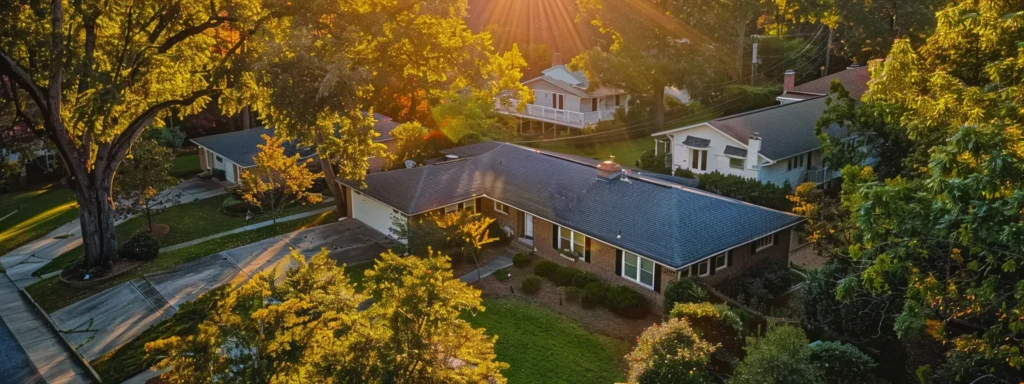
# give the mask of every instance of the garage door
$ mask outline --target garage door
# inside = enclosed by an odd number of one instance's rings
[[[368,197],[358,192],[353,191],[352,198],[353,217],[359,220],[370,227],[388,236],[393,236],[390,230],[393,223],[393,217],[402,217],[402,215],[394,213],[392,208]]]

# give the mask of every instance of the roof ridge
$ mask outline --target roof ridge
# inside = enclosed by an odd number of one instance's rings
[[[724,121],[749,115],[765,111],[802,103],[812,100],[827,96],[823,95],[819,96],[797,101],[786,103],[782,103],[758,109],[750,111],[743,112],[714,119],[705,123],[709,123],[715,121]]]

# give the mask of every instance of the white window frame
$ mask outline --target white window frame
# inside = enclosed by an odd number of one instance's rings
[[[711,273],[712,264],[710,262],[710,258],[701,261],[697,263],[697,266],[698,276],[701,277],[709,276]],[[705,267],[705,270],[702,274],[700,270],[702,265]]]
[[[476,201],[475,199],[471,199],[464,202],[463,203],[463,209],[467,209],[471,211],[471,212],[475,212],[476,210]]]
[[[804,169],[804,154],[801,154],[788,159],[788,170],[799,169]]]
[[[645,287],[653,290],[656,278],[655,274],[657,270],[656,263],[652,260],[628,251],[622,250],[623,253],[621,271],[621,277]],[[645,272],[642,267],[645,261],[649,263],[651,267],[650,274],[652,283],[648,284],[642,281],[641,273]],[[636,258],[636,276],[629,276],[627,273],[628,260],[631,256]]]
[[[733,169],[744,169],[745,167],[745,159],[733,157],[728,157],[729,159],[729,167]],[[739,161],[739,165],[738,167],[733,164],[733,160],[738,161]]]
[[[586,247],[586,236],[580,233],[563,226],[559,228],[558,234],[559,238],[558,240],[559,250],[566,251],[579,258],[585,257]],[[564,230],[569,232],[569,249],[562,248],[562,240],[567,240],[562,234],[563,229]],[[583,247],[578,254],[573,250],[576,246]],[[576,242],[577,237],[581,239],[580,243]]]
[[[707,148],[701,148],[687,147],[690,151],[689,156],[690,154],[690,169],[699,173],[707,172],[707,162],[709,162],[709,154]],[[695,151],[699,153],[699,154],[695,159],[693,155]]]
[[[450,213],[458,210],[458,204],[456,203],[457,204],[452,204],[444,207],[443,209],[443,213],[446,214]]]
[[[716,272],[727,268],[728,266],[728,256],[727,251],[726,253],[722,253],[711,258],[713,261],[711,265],[715,270]],[[720,258],[723,264],[720,266],[717,265]]]
[[[755,253],[768,248],[774,245],[774,234],[770,234],[757,240],[756,241]]]
[[[507,215],[509,214],[508,209],[509,209],[507,205],[496,200],[492,200],[494,204],[493,209],[499,213]]]

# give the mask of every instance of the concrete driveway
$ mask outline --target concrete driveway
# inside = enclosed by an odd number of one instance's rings
[[[354,264],[371,261],[391,244],[387,237],[354,219],[345,219],[338,222],[294,232],[215,254],[165,271],[149,274],[141,278],[112,288],[55,312],[50,316],[86,359],[91,361],[117,348],[133,339],[147,329],[174,314],[179,306],[214,288],[226,284],[239,285],[260,272],[271,269],[280,275],[293,264],[287,257],[292,249],[296,249],[308,258],[323,248],[329,249],[331,258],[341,263]]]

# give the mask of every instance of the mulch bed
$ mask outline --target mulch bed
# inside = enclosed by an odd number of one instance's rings
[[[110,270],[104,271],[100,274],[94,273],[90,274],[89,280],[83,280],[85,272],[74,267],[66,269],[61,273],[59,278],[63,283],[78,287],[89,287],[97,285],[132,270],[146,262],[126,259],[119,259]]]
[[[454,276],[457,278],[477,269],[476,263],[474,263],[473,258],[468,255],[460,258],[459,256],[452,257],[452,267]],[[506,246],[489,246],[483,248],[479,257],[479,266],[487,265],[486,264],[495,258],[507,252]]]
[[[619,316],[599,306],[591,309],[584,309],[579,304],[566,301],[561,293],[564,288],[555,286],[552,282],[542,278],[542,290],[533,296],[524,294],[520,291],[522,280],[532,275],[533,264],[524,269],[510,267],[511,278],[505,281],[499,281],[491,275],[473,285],[482,291],[483,295],[489,297],[512,298],[541,306],[574,320],[587,330],[624,341],[632,345],[643,331],[649,326],[661,321],[659,308],[652,308],[652,312],[646,319],[627,319]],[[510,290],[511,285],[515,293]]]

